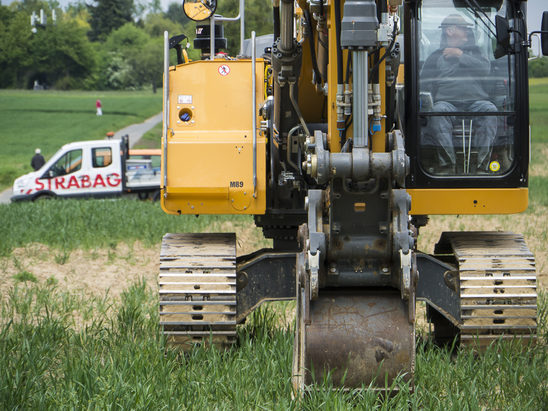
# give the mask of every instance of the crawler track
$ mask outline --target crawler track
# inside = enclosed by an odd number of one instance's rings
[[[168,233],[163,238],[161,251],[159,281],[159,307],[160,323],[168,344],[182,345],[183,350],[190,349],[194,345],[211,343],[218,346],[230,346],[236,341],[236,262],[235,235],[231,233],[201,234],[174,234]]]
[[[524,343],[536,339],[537,319],[537,299],[535,258],[527,247],[522,236],[518,234],[498,232],[477,232],[475,233],[447,233],[459,268],[459,287],[461,307],[460,337],[461,345],[472,345],[485,346],[500,338],[521,337]]]

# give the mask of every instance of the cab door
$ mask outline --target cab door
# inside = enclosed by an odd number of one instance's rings
[[[457,1],[453,0],[420,0],[405,3],[405,98],[404,131],[407,153],[410,158],[410,173],[406,182],[407,191],[412,197],[411,215],[449,214],[500,214],[523,212],[528,204],[529,117],[527,66],[528,50],[521,41],[527,38],[526,24],[519,2],[508,0]],[[496,25],[497,18],[510,22],[512,51],[502,55],[497,48]]]
[[[90,165],[89,169],[90,185],[89,189],[92,195],[98,197],[111,196],[122,192],[121,157],[119,150],[119,146],[105,141],[105,145],[96,145],[89,148]]]
[[[46,170],[42,176],[38,180],[38,191],[46,191],[51,192],[58,196],[67,197],[82,195],[86,188],[82,189],[82,180],[85,175],[85,162],[84,149],[81,147],[77,147],[66,150],[52,165],[50,165]]]

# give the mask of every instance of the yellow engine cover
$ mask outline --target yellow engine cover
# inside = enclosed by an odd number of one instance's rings
[[[163,191],[162,206],[165,212],[175,214],[264,214],[266,203],[266,137],[257,129],[256,150],[256,184],[254,190],[253,173],[254,155],[252,121],[253,112],[258,113],[259,106],[263,103],[264,62],[261,58],[256,61],[256,107],[253,111],[252,88],[252,60],[224,60],[198,61],[170,68],[169,80],[169,114],[167,142],[167,184]],[[257,117],[257,126],[261,123]]]

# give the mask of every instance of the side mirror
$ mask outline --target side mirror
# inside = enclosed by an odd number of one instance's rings
[[[497,46],[494,52],[495,59],[502,57],[508,53],[510,49],[510,30],[508,21],[503,17],[499,15],[496,15],[495,18],[496,34]]]
[[[544,56],[548,55],[548,11],[544,11],[543,14],[541,26],[541,43],[542,53]]]
[[[183,11],[186,17],[192,20],[197,22],[202,21],[208,19],[215,13],[217,6],[217,0],[183,0]]]

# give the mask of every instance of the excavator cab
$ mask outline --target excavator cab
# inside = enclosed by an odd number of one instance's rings
[[[529,152],[528,78],[527,73],[528,48],[526,42],[525,15],[522,2],[497,0],[478,1],[466,0],[424,0],[407,3],[405,10],[405,122],[406,150],[411,160],[411,170],[407,187],[416,194],[413,214],[490,214],[520,212],[526,208]],[[427,196],[430,203],[437,202],[438,206],[422,207],[422,202]],[[503,33],[497,26],[499,19],[507,23],[506,29]],[[500,37],[505,34],[508,48],[502,48]]]
[[[511,169],[514,158],[515,90],[516,81],[510,77],[515,73],[511,66],[511,58],[507,55],[495,59],[493,46],[496,42],[494,18],[500,10],[495,7],[485,8],[484,13],[475,17],[473,9],[440,3],[424,1],[419,9],[418,30],[418,86],[419,95],[418,118],[418,164],[425,174],[436,176],[454,176],[503,175]]]
[[[316,382],[329,378],[334,386],[349,388],[369,386],[381,389],[399,382],[412,384],[415,358],[415,301],[424,300],[436,340],[483,347],[500,338],[519,338],[527,342],[536,340],[536,264],[521,235],[503,232],[444,232],[431,255],[416,249],[419,230],[432,214],[496,214],[521,212],[527,208],[528,190],[529,134],[527,61],[528,49],[524,0],[273,0],[274,42],[257,56],[255,32],[244,48],[244,0],[240,0],[240,13],[236,18],[215,15],[216,1],[185,3],[189,18],[205,22],[198,28],[203,60],[178,59],[178,65],[169,65],[169,49],[180,41],[165,34],[164,55],[164,122],[162,144],[162,208],[170,214],[250,214],[273,247],[237,256],[234,233],[171,233],[163,237],[159,279],[160,323],[167,342],[188,349],[201,344],[232,346],[237,340],[236,326],[264,301],[296,299],[296,315],[292,381],[295,391],[301,393]],[[224,42],[220,22],[240,21],[240,53],[234,57],[216,51]]]

